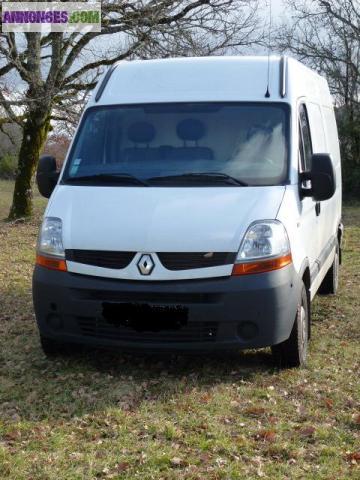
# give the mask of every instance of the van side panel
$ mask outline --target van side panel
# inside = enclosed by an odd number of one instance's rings
[[[322,110],[324,121],[324,125],[326,141],[326,153],[330,153],[332,158],[336,177],[336,191],[334,195],[330,200],[323,202],[324,206],[324,212],[326,219],[326,228],[328,229],[327,236],[331,234],[337,235],[338,226],[341,221],[342,211],[342,183],[341,164],[340,151],[337,127],[335,115],[333,107],[323,106]]]
[[[326,144],[333,158],[336,169],[339,169],[339,173],[341,173],[340,164],[340,151],[337,126],[335,115],[333,107],[323,106],[322,109],[324,120],[325,131],[326,139]],[[341,181],[340,180],[339,185],[341,186]],[[342,180],[340,175],[339,179]]]

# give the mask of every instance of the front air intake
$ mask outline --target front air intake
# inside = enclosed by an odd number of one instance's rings
[[[176,252],[172,253],[158,253],[158,256],[163,266],[169,270],[186,270],[193,269],[214,267],[233,264],[236,257],[236,253],[230,252],[207,252],[209,253],[202,252],[198,253],[194,252],[187,253]]]
[[[122,269],[127,267],[131,262],[135,256],[135,252],[119,251],[86,250],[70,249],[65,251],[66,256],[66,260],[78,263],[111,269]]]

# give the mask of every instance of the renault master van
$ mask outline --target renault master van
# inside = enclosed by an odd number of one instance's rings
[[[49,199],[39,236],[33,283],[33,299],[42,346],[46,354],[53,354],[66,346],[83,344],[131,350],[204,351],[209,354],[220,349],[271,347],[276,360],[283,366],[300,366],[305,364],[311,327],[311,303],[316,293],[334,294],[337,290],[342,237],[341,208],[341,172],[338,136],[332,101],[326,80],[293,59],[282,57],[211,57],[119,62],[107,71],[99,83],[85,110],[61,172],[57,173],[55,159],[49,156],[41,157],[37,174],[38,190]]]

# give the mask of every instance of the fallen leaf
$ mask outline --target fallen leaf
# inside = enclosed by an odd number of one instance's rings
[[[123,472],[127,470],[129,468],[130,464],[127,462],[122,462],[117,465],[117,469],[119,472]]]
[[[359,414],[357,415],[356,415],[354,419],[354,423],[357,425],[360,425],[360,414]]]
[[[203,394],[200,398],[200,402],[204,404],[206,404],[210,402],[211,398],[210,394],[207,393]]]
[[[347,460],[354,464],[360,462],[360,451],[356,452],[354,452],[347,455]]]
[[[173,457],[170,461],[170,462],[172,466],[176,466],[176,467],[180,466],[182,462],[181,458],[177,457]]]
[[[332,410],[333,408],[333,400],[329,399],[330,398],[325,398],[324,400],[325,406],[329,409],[327,410]]]
[[[3,436],[4,440],[8,442],[13,442],[19,439],[21,436],[20,432],[16,430],[14,430],[7,433]]]
[[[313,436],[315,432],[315,428],[311,426],[307,426],[309,427],[302,428],[299,432],[303,437],[311,437]]]
[[[276,436],[276,432],[272,430],[261,430],[256,434],[256,438],[262,440],[271,442],[275,440]]]
[[[256,417],[264,415],[266,412],[266,410],[262,407],[250,407],[245,410],[245,414]]]

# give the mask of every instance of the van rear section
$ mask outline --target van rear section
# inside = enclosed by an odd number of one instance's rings
[[[210,58],[123,62],[111,68],[100,82],[84,113],[61,172],[56,173],[54,157],[42,157],[37,176],[40,191],[50,199],[39,236],[33,283],[34,306],[44,351],[49,354],[69,345],[83,344],[131,350],[164,351],[209,351],[222,349],[271,347],[282,365],[296,366],[305,364],[310,327],[310,303],[318,288],[327,284],[340,255],[341,207],[341,182],[340,159],[334,142],[329,146],[324,108],[332,109],[328,87],[322,78],[293,60],[277,57],[271,58],[269,75],[267,58],[258,57]],[[313,135],[317,105],[324,138]],[[299,72],[308,79],[300,83]],[[306,138],[306,120],[310,132]]]

